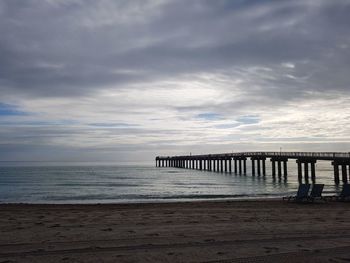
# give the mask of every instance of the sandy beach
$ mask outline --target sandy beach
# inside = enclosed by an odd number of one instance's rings
[[[280,200],[262,201],[199,202],[183,203],[140,204],[90,205],[26,205],[20,204],[10,205],[0,205],[0,262],[350,262],[350,216],[349,203],[338,203],[334,202],[310,204],[285,203]]]

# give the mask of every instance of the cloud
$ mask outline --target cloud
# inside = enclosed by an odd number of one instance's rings
[[[72,157],[80,149],[89,148],[96,158],[106,148],[121,152],[130,145],[128,155],[148,159],[159,153],[172,153],[200,149],[206,152],[224,150],[258,148],[262,145],[268,149],[285,142],[291,148],[305,149],[318,142],[320,149],[342,148],[335,142],[348,140],[350,110],[349,106],[350,16],[350,3],[342,0],[250,1],[172,1],[168,0],[140,1],[79,0],[45,1],[31,0],[25,1],[0,1],[0,124],[2,128],[0,140],[7,150],[0,150],[0,159],[9,159],[5,152],[11,149],[13,160],[22,147],[31,145],[44,158],[44,152],[52,151],[71,152]]]

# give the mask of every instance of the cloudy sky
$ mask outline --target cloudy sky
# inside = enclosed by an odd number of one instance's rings
[[[73,161],[152,161],[156,155],[193,154],[216,152],[280,150],[289,151],[350,151],[350,0],[243,1],[151,0],[100,1],[90,0],[0,0],[0,160]]]

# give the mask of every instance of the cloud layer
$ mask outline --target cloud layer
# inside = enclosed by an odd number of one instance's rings
[[[0,2],[0,160],[122,160],[151,161],[155,155],[251,150],[274,150],[282,147],[286,150],[315,150],[348,151],[350,144],[350,97],[349,76],[350,46],[350,2],[342,0],[248,1],[178,1],[156,0],[152,1],[32,0],[27,1],[7,0]]]

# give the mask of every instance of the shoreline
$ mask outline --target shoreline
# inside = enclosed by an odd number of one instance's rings
[[[76,202],[51,202],[53,203],[47,202],[36,202],[38,203],[32,202],[0,202],[0,206],[7,205],[41,205],[45,206],[46,205],[50,206],[63,205],[136,205],[159,204],[172,204],[177,203],[181,204],[186,203],[198,203],[205,202],[203,203],[220,202],[233,202],[258,201],[265,202],[272,201],[277,200],[275,201],[282,200],[283,195],[276,197],[277,196],[267,197],[253,197],[231,198],[219,198],[205,199],[207,198],[199,199],[178,199],[174,200],[168,199],[162,199],[165,201],[159,201],[159,199],[152,201],[147,200],[143,201],[111,202],[85,202],[87,203],[81,202],[82,203]]]
[[[333,260],[340,262],[339,257],[350,260],[350,216],[349,203],[335,202],[307,204],[288,203],[278,199],[264,200],[179,202],[173,203],[103,204],[0,204],[0,262],[157,262],[245,262],[251,259],[272,262],[285,262],[286,256],[290,262],[328,262]]]

